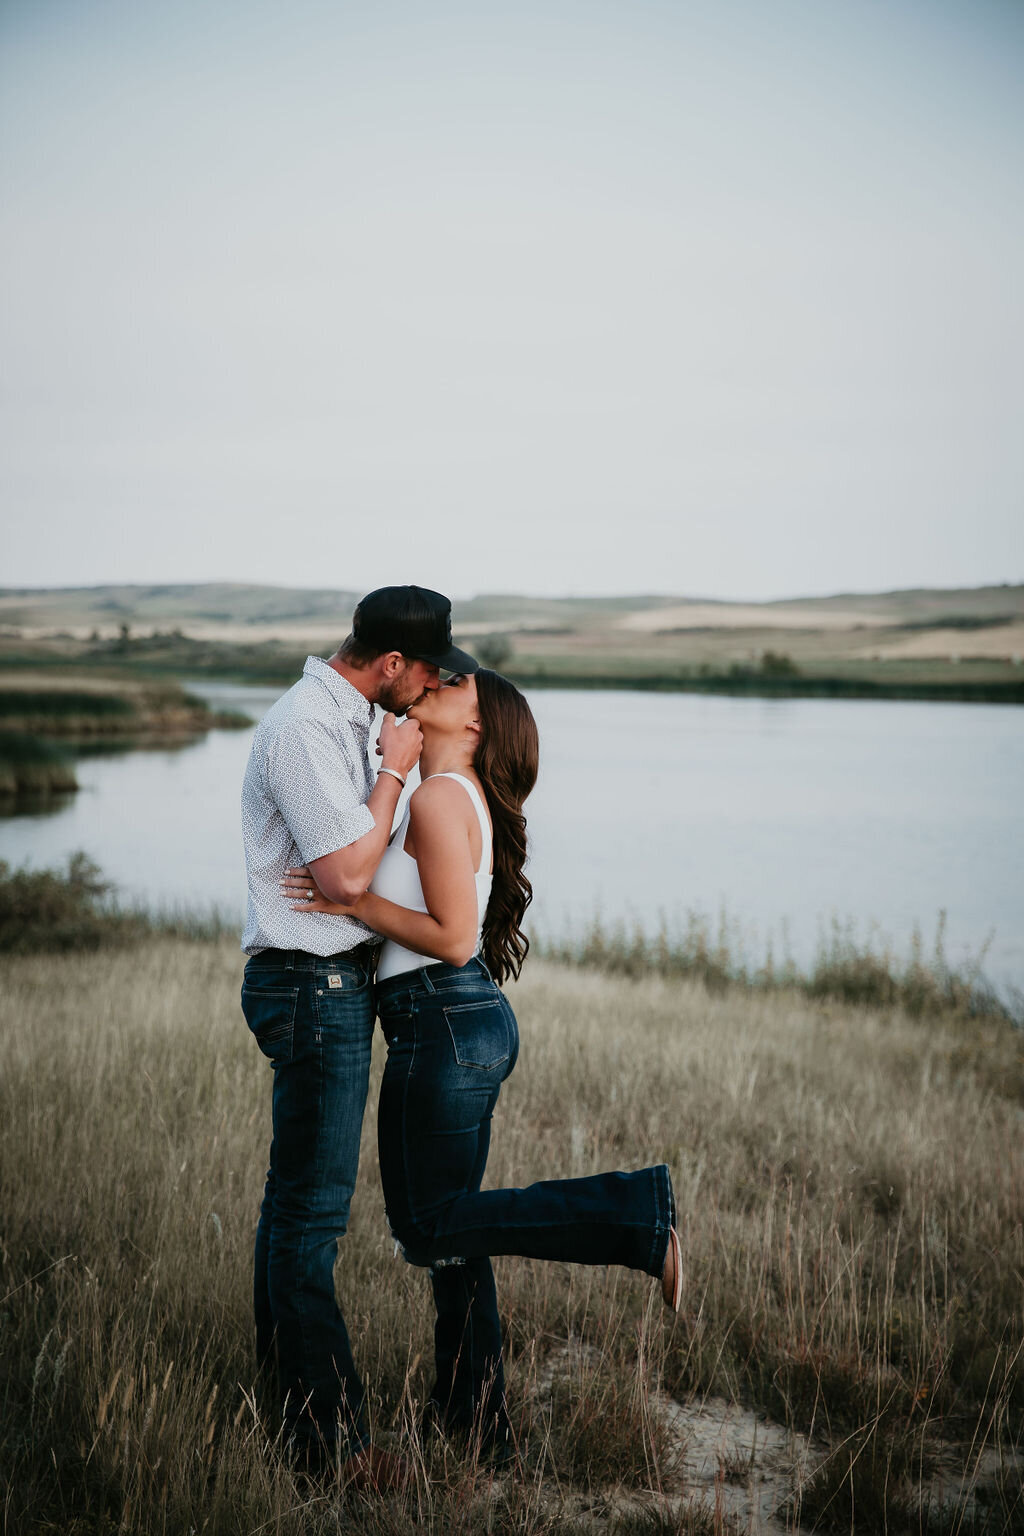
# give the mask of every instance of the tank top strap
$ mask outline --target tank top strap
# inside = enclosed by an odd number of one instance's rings
[[[469,794],[477,814],[480,826],[482,839],[482,849],[480,867],[477,873],[488,873],[490,866],[490,855],[492,843],[492,834],[485,806],[479,792],[471,781],[458,773],[450,771],[430,776],[433,777],[448,777],[462,784]]]

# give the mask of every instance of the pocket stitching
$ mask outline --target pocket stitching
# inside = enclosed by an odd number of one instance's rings
[[[511,1049],[508,1027],[498,998],[484,1001],[446,1006],[442,1005],[446,1025],[452,1044],[456,1062],[459,1066],[476,1070],[492,1070],[510,1059]],[[505,1038],[503,1053],[484,1062],[464,1059],[460,1052],[459,1044],[453,1027],[451,1015],[464,1015],[472,1011],[493,1008],[498,1008],[501,1015]]]
[[[294,1028],[300,991],[300,987],[255,987],[243,981],[242,991],[243,1007],[247,992],[252,997],[266,1001],[286,1003],[290,1001],[290,1007],[283,1021],[261,1030],[248,1025],[261,1051],[265,1045],[274,1046],[286,1040],[294,1042]],[[262,1051],[269,1057],[270,1051]]]

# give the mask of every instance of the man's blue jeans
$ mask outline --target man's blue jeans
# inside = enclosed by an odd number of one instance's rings
[[[378,986],[377,1007],[389,1048],[380,1097],[378,1136],[381,1174],[390,1225],[409,1262],[430,1268],[437,1315],[435,1327],[436,1380],[431,1395],[432,1416],[453,1432],[478,1430],[487,1441],[501,1437],[507,1424],[501,1360],[501,1334],[490,1255],[510,1254],[598,1265],[619,1264],[660,1277],[675,1216],[669,1170],[664,1164],[632,1173],[613,1172],[582,1178],[539,1182],[525,1188],[480,1190],[488,1153],[492,1113],[502,1084],[515,1065],[520,1041],[513,1011],[478,958],[461,967],[437,964],[390,978]]]
[[[335,1292],[334,1271],[338,1238],[345,1232],[356,1179],[373,1035],[372,951],[361,949],[324,958],[300,951],[264,950],[247,961],[241,1003],[250,1028],[273,1067],[273,1140],[255,1247],[254,1296],[258,1361],[276,1371],[290,1453],[310,1466],[330,1462],[340,1452],[342,1456],[366,1443],[365,1396]]]

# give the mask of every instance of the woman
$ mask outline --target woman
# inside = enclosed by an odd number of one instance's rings
[[[519,926],[533,892],[525,876],[526,840],[522,804],[536,781],[538,748],[536,725],[526,700],[509,681],[489,670],[454,677],[408,710],[422,730],[421,782],[366,894],[350,909],[325,901],[306,869],[289,871],[283,885],[300,910],[354,914],[386,939],[377,964],[378,1014],[389,1045],[377,1122],[380,1166],[389,1223],[409,1262],[429,1268],[437,1313],[435,1328],[436,1380],[428,1403],[427,1423],[456,1435],[479,1435],[484,1450],[500,1455],[512,1445],[504,1395],[499,1318],[490,1255],[509,1254],[594,1264],[618,1263],[660,1278],[665,1304],[678,1311],[681,1288],[681,1257],[667,1166],[537,1183],[525,1189],[481,1190],[494,1105],[519,1053],[516,1018],[496,983],[519,974],[529,943]]]

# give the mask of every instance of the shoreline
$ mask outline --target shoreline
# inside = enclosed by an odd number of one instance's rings
[[[627,677],[611,674],[591,675],[524,672],[511,667],[507,675],[521,688],[563,688],[570,691],[613,690],[683,693],[759,698],[889,699],[902,701],[1024,704],[1024,679],[1002,683],[987,681],[958,683],[938,682],[885,682],[825,675],[778,678],[751,676],[671,679],[653,674],[639,674]]]
[[[900,676],[888,678],[859,667],[855,672],[800,670],[779,675],[737,665],[729,669],[622,668],[606,663],[592,670],[548,664],[544,658],[519,658],[512,656],[498,668],[521,689],[685,693],[770,699],[804,698],[1024,705],[1024,668],[1004,677],[993,676],[991,666],[964,661],[958,669],[964,675],[974,664],[985,670],[985,676],[958,675],[927,676],[927,667],[900,665]],[[235,647],[196,647],[198,654],[125,658],[85,656],[68,659],[63,675],[70,692],[100,684],[112,692],[120,685],[130,692],[212,682],[285,689],[297,680],[309,651],[255,657],[249,647],[239,656]],[[243,721],[231,712],[205,711],[193,704],[188,710],[162,708],[147,713],[147,718],[107,715],[83,717],[73,722],[48,718],[45,725],[27,717],[16,727],[44,735],[185,734],[213,728],[241,727]],[[0,659],[0,693],[7,674],[42,674],[53,667],[52,658],[22,655]]]

